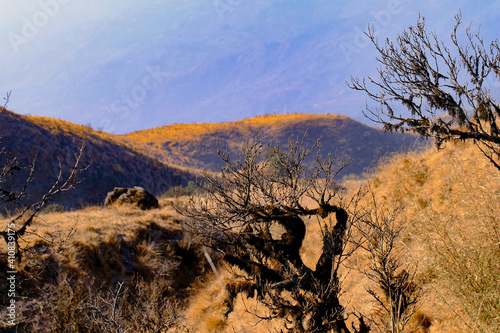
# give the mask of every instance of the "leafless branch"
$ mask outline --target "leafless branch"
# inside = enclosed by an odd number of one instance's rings
[[[270,311],[265,316],[255,313],[261,320],[284,319],[288,330],[318,332],[330,329],[349,332],[346,326],[344,309],[339,300],[342,290],[338,270],[345,257],[351,254],[346,248],[346,240],[350,233],[351,220],[348,209],[347,201],[342,200],[341,188],[334,179],[349,162],[334,155],[321,156],[320,151],[321,146],[319,140],[309,148],[304,145],[304,137],[290,140],[286,151],[276,144],[265,143],[259,137],[245,144],[240,154],[233,156],[219,148],[219,155],[225,164],[218,175],[205,174],[205,178],[198,185],[202,190],[199,195],[192,197],[187,205],[179,211],[188,218],[187,227],[202,237],[206,245],[221,253],[225,262],[234,268],[236,281],[227,285],[227,314],[233,311],[233,300],[239,295],[255,298]],[[311,268],[304,264],[300,252],[306,232],[305,219],[317,217],[322,229],[322,253],[315,267]],[[366,326],[359,332],[367,332]]]
[[[460,40],[459,28],[462,23],[462,17],[459,13],[451,37],[451,47],[439,41],[436,32],[427,32],[424,18],[419,19],[417,23],[401,33],[394,42],[387,40],[381,44],[376,38],[373,30],[369,29],[367,35],[380,55],[377,59],[381,65],[378,69],[378,78],[368,77],[362,80],[351,77],[349,87],[363,92],[380,106],[375,109],[367,108],[365,114],[371,120],[382,125],[386,131],[415,132],[425,137],[434,138],[438,146],[447,141],[454,140],[470,140],[476,143],[481,143],[482,151],[499,170],[500,149],[500,133],[498,121],[500,114],[500,105],[497,96],[492,96],[487,80],[500,80],[500,48],[498,40],[486,43],[478,33],[472,33],[470,26],[465,29],[464,42]]]
[[[5,159],[2,171],[0,171],[0,200],[4,205],[8,203],[17,203],[20,208],[20,212],[15,215],[0,233],[6,242],[15,244],[17,262],[21,262],[22,254],[19,241],[28,231],[34,219],[46,205],[52,197],[62,192],[68,191],[72,189],[81,182],[79,175],[89,167],[87,166],[82,166],[82,159],[85,148],[85,141],[75,153],[75,160],[67,175],[63,175],[64,169],[59,160],[59,171],[56,179],[49,190],[37,201],[27,204],[22,201],[27,195],[27,189],[34,179],[34,175],[36,160],[35,157],[27,167],[21,167],[16,156],[12,157],[3,150],[0,153]],[[15,190],[15,184],[19,172],[26,168],[29,172],[19,190]]]

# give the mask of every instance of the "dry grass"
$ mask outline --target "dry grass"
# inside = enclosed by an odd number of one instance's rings
[[[180,308],[189,292],[189,288],[205,270],[205,261],[197,245],[184,236],[179,219],[169,200],[160,200],[161,208],[145,212],[131,206],[122,206],[110,208],[91,207],[73,212],[41,214],[33,225],[34,233],[24,239],[24,257],[19,269],[19,297],[18,305],[21,309],[18,313],[19,330],[39,332],[68,331],[94,332],[99,330],[116,332],[131,331],[144,332],[155,331],[164,332],[173,326],[182,327]],[[2,289],[2,302],[6,302],[6,295]]]
[[[126,145],[171,165],[210,170],[218,172],[218,166],[221,161],[217,153],[218,143],[223,150],[227,148],[231,154],[241,151],[242,144],[254,138],[256,134],[262,135],[264,140],[279,142],[283,148],[287,146],[289,138],[302,137],[306,131],[310,131],[305,140],[307,146],[312,146],[318,137],[322,137],[322,146],[326,152],[338,150],[340,155],[353,157],[353,162],[346,172],[360,174],[367,168],[371,168],[376,164],[376,160],[385,154],[404,149],[416,143],[417,136],[385,133],[380,129],[369,127],[344,116],[329,114],[288,114],[261,116],[228,123],[177,124],[139,131],[122,136],[114,137]]]
[[[144,212],[128,206],[108,208],[92,207],[72,212],[42,214],[34,225],[37,234],[45,240],[31,234],[24,245],[29,248],[22,265],[22,286],[25,298],[19,320],[25,323],[22,328],[33,331],[119,331],[126,328],[140,332],[152,331],[151,327],[161,327],[160,331],[191,332],[271,332],[282,328],[283,323],[261,321],[248,312],[258,306],[254,299],[238,299],[233,313],[224,318],[225,285],[232,277],[224,265],[218,267],[217,276],[210,270],[198,245],[185,237],[179,222],[180,218],[171,207],[173,199],[161,199],[161,209]],[[416,279],[427,293],[409,325],[419,333],[464,332],[498,332],[500,328],[500,260],[500,173],[471,146],[457,142],[438,152],[433,148],[422,152],[397,155],[382,164],[366,182],[351,181],[350,188],[369,184],[379,206],[405,205],[399,221],[405,225],[397,244],[397,249],[406,253],[404,264],[418,267]],[[367,287],[377,288],[363,274],[368,264],[367,254],[360,251],[347,261],[343,274],[343,301],[348,313],[358,312],[370,315],[377,313],[377,308],[366,291]],[[318,221],[310,219],[302,253],[304,262],[312,268],[320,253],[321,236]],[[112,311],[113,299],[118,299],[117,311]],[[122,289],[117,293],[118,283],[123,283]],[[148,328],[137,323],[147,323]],[[115,322],[109,320],[114,314]]]
[[[137,142],[162,142],[167,138],[173,141],[181,142],[196,139],[200,136],[219,131],[224,131],[233,132],[236,130],[242,131],[245,135],[254,135],[255,130],[259,130],[263,126],[271,126],[281,124],[294,125],[303,123],[305,121],[322,121],[334,119],[340,119],[344,120],[349,118],[345,116],[339,115],[305,114],[289,114],[285,115],[273,115],[259,116],[229,123],[207,123],[175,124],[152,129],[139,131],[128,134],[126,137]]]
[[[401,201],[406,207],[404,214],[407,221],[406,234],[403,239],[405,246],[409,249],[410,259],[419,265],[421,273],[427,282],[428,297],[422,309],[434,320],[430,332],[472,331],[477,332],[496,332],[500,330],[500,283],[498,277],[500,273],[500,218],[500,173],[471,144],[455,143],[440,151],[433,149],[421,154],[411,153],[396,157],[378,171],[371,180],[372,186],[377,194],[386,202]]]
[[[403,264],[418,268],[415,280],[423,288],[425,295],[418,310],[411,319],[408,328],[420,333],[463,332],[498,332],[500,328],[500,279],[500,231],[500,172],[469,144],[455,143],[438,152],[434,147],[422,152],[411,152],[395,156],[383,163],[364,185],[369,185],[379,205],[389,207],[399,203],[404,205],[399,221],[405,225],[397,243],[397,250],[405,254]],[[260,322],[255,318],[244,316],[245,312],[252,300],[240,301],[236,307],[236,312],[225,321],[220,323],[224,290],[220,281],[214,280],[201,286],[197,296],[192,298],[186,315],[197,323],[195,327],[204,332],[230,332],[239,331],[266,332],[272,329],[271,323]],[[363,274],[368,264],[367,254],[360,251],[346,262],[343,299],[348,313],[359,312],[370,315],[377,313],[377,307],[365,289],[369,287],[377,288]],[[308,230],[302,251],[304,262],[313,267],[319,254],[320,234],[317,221],[309,221]],[[218,322],[217,330],[201,329],[211,327],[208,323]],[[349,186],[356,189],[363,182],[357,181]]]

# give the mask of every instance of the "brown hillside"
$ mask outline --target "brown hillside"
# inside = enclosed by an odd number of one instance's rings
[[[39,197],[49,189],[58,172],[59,165],[58,158],[67,170],[74,160],[74,152],[86,140],[85,161],[90,164],[89,169],[83,174],[84,180],[76,189],[61,197],[55,198],[59,203],[69,207],[101,203],[104,199],[107,192],[118,186],[141,186],[156,194],[160,194],[173,186],[186,184],[188,180],[193,179],[190,173],[168,166],[157,160],[142,154],[114,140],[112,135],[106,133],[95,131],[90,128],[51,118],[28,116],[21,116],[5,110],[0,113],[0,149],[5,147],[6,151],[19,156],[21,165],[27,165],[33,156],[37,155],[35,180],[29,189],[32,199]]]
[[[225,318],[223,302],[227,293],[224,283],[230,281],[229,270],[223,266],[217,266],[217,276],[210,268],[196,239],[184,233],[180,223],[182,218],[171,207],[174,202],[182,202],[184,198],[160,200],[160,210],[144,212],[128,205],[109,209],[93,207],[73,212],[41,214],[32,224],[41,238],[30,235],[25,239],[27,252],[19,271],[21,296],[17,304],[21,306],[18,331],[47,332],[70,330],[83,332],[127,330],[135,332],[259,332],[280,331],[283,327],[280,322],[269,322],[253,316],[248,312],[258,303],[253,299],[238,298],[235,305],[235,311]],[[369,185],[378,205],[387,209],[402,204],[404,208],[394,221],[403,227],[395,246],[401,251],[404,267],[416,267],[416,281],[424,290],[421,306],[410,321],[407,331],[422,333],[499,332],[500,257],[500,174],[471,144],[449,144],[444,150],[430,149],[426,151],[399,154],[382,164],[363,184]],[[365,289],[371,286],[363,274],[368,268],[367,254],[358,249],[345,266],[346,274],[342,281],[343,290],[342,301],[346,308],[346,314],[359,313],[368,316],[378,313],[377,304]],[[308,222],[307,232],[301,252],[305,264],[312,267],[320,254],[319,243],[323,233],[317,220],[311,218]],[[0,288],[3,302],[0,315],[5,316],[7,298],[4,283]],[[370,209],[372,195],[368,195],[359,205]],[[0,260],[0,278],[5,279],[6,263]],[[74,234],[60,248],[59,244],[74,228]],[[115,292],[120,281],[124,283],[122,293]],[[54,243],[43,242],[54,236],[58,237]],[[373,332],[382,331],[383,327],[373,326]],[[0,253],[5,253],[6,245],[1,243]],[[112,306],[118,298],[116,314]]]
[[[108,191],[117,186],[142,186],[158,196],[173,186],[184,185],[194,178],[195,169],[217,170],[221,161],[217,154],[217,144],[233,153],[239,151],[242,144],[260,133],[266,140],[279,141],[285,148],[289,138],[302,137],[307,130],[306,145],[311,146],[320,136],[324,154],[338,150],[340,155],[350,157],[353,161],[344,174],[359,174],[374,166],[379,158],[393,152],[405,150],[416,142],[416,138],[410,135],[392,134],[365,125],[344,116],[334,115],[299,114],[262,116],[229,123],[209,124],[178,124],[151,129],[118,136],[56,119],[36,116],[23,116],[4,110],[0,115],[0,128],[1,132],[0,147],[5,147],[7,151],[20,155],[21,162],[25,165],[37,154],[37,178],[30,188],[34,198],[41,195],[50,187],[58,171],[58,157],[67,168],[74,158],[74,151],[86,140],[87,146],[85,157],[91,165],[84,175],[85,181],[75,190],[56,200],[66,206],[73,207],[81,205],[101,203]]]
[[[295,139],[304,135],[308,131],[306,139],[308,146],[312,145],[320,136],[324,153],[339,151],[340,156],[349,156],[353,162],[345,172],[359,174],[375,166],[378,159],[390,153],[407,149],[417,141],[416,136],[386,133],[353,120],[345,116],[320,114],[289,114],[282,115],[262,116],[228,123],[208,124],[178,124],[135,132],[121,137],[124,142],[128,142],[138,150],[155,157],[164,162],[175,165],[216,171],[220,162],[217,152],[217,142],[222,149],[228,148],[231,153],[238,152],[242,144],[252,138],[257,134],[261,135],[267,140],[277,141],[285,147],[289,138]]]

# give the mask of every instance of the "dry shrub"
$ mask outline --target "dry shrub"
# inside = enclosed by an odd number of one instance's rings
[[[169,288],[169,283],[163,279],[156,278],[149,283],[140,278],[135,278],[111,288],[97,285],[94,280],[74,279],[62,274],[56,284],[45,284],[40,292],[42,296],[20,302],[22,315],[17,319],[20,323],[17,327],[18,331],[33,332],[123,332],[129,331],[138,332],[165,332],[170,328],[174,326],[182,327],[179,304],[165,296],[165,290]]]
[[[185,305],[190,286],[205,270],[203,256],[198,244],[191,240],[185,239],[181,227],[174,219],[175,213],[168,207],[159,212],[149,212],[139,216],[126,207],[112,210],[89,208],[80,211],[45,215],[35,223],[39,234],[46,238],[27,238],[25,255],[18,274],[20,298],[16,304],[19,308],[16,330],[28,332],[129,332],[166,332],[175,327],[178,332],[188,332],[181,315],[181,310]],[[59,241],[47,242],[46,239],[58,239],[55,230],[67,228],[76,220],[80,221],[69,239],[65,238],[64,247]],[[2,298],[3,306],[7,300],[6,296]],[[8,327],[0,324],[0,331]],[[1,261],[0,266],[4,268],[5,262]],[[0,288],[4,296],[3,284]]]
[[[426,151],[408,153],[395,156],[383,163],[368,181],[380,206],[403,205],[402,219],[407,221],[395,245],[397,249],[404,250],[403,262],[417,267],[415,279],[420,282],[426,296],[421,306],[411,318],[408,326],[412,331],[422,333],[453,332],[499,332],[499,304],[500,286],[497,278],[500,274],[500,246],[500,218],[500,174],[484,157],[468,144],[454,143],[439,151],[432,148]],[[245,302],[237,300],[234,313],[230,315],[226,321],[222,321],[225,277],[222,273],[222,281],[214,280],[203,285],[191,300],[186,316],[196,332],[218,331],[229,332],[237,331],[268,332],[279,328],[264,327],[264,323],[244,314],[251,308],[253,300],[249,299]],[[341,275],[345,288],[344,298],[348,313],[376,313],[376,308],[367,300],[365,288],[373,287],[359,271],[367,268],[368,259],[362,254],[357,254],[348,260]],[[307,263],[314,263],[318,254],[317,244],[320,231],[315,225],[315,221],[308,221],[308,230],[301,253]]]

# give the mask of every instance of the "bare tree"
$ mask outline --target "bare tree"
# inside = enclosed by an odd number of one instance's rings
[[[381,45],[376,39],[373,29],[369,29],[367,35],[375,46],[379,54],[378,60],[381,65],[378,70],[379,78],[368,77],[362,81],[352,77],[349,85],[352,89],[363,91],[380,106],[374,110],[367,107],[366,116],[372,120],[383,125],[386,131],[414,131],[422,136],[435,138],[438,146],[449,140],[472,140],[488,159],[500,170],[500,132],[498,126],[500,107],[497,97],[490,94],[489,82],[500,80],[500,50],[498,39],[486,44],[480,34],[472,32],[470,26],[465,29],[463,45],[460,39],[459,28],[463,20],[459,13],[456,17],[456,24],[451,35],[451,43],[449,47],[444,43],[439,41],[435,32],[427,32],[424,18],[419,19],[416,26],[411,26],[397,37],[396,42],[387,40]],[[400,104],[405,108],[397,108]]]
[[[3,106],[1,107],[0,108],[0,113],[4,111],[6,108],[9,102],[12,92],[13,91],[10,91],[6,93],[6,97],[3,98],[4,100],[5,101]]]
[[[364,213],[355,225],[360,238],[352,240],[367,252],[370,264],[363,272],[371,281],[375,282],[378,288],[367,288],[367,292],[372,296],[379,310],[370,316],[368,320],[372,323],[376,331],[381,332],[399,333],[404,332],[411,318],[419,308],[423,293],[421,287],[416,280],[416,266],[403,263],[408,256],[407,250],[398,248],[397,243],[405,224],[397,219],[404,208],[399,202],[393,207],[379,207],[376,202],[375,195],[371,193],[371,208],[364,207]]]
[[[200,194],[192,198],[180,211],[188,218],[187,225],[202,238],[205,244],[221,254],[225,262],[234,269],[235,281],[227,285],[227,315],[233,311],[233,302],[238,295],[243,294],[250,298],[254,297],[269,310],[265,315],[253,312],[262,319],[282,319],[286,321],[285,330],[300,332],[350,332],[346,325],[345,310],[339,299],[342,287],[339,277],[339,268],[344,259],[352,253],[345,248],[354,216],[348,213],[349,201],[343,199],[339,188],[334,179],[349,162],[331,155],[321,156],[319,140],[310,148],[304,147],[304,139],[289,142],[288,151],[282,151],[279,145],[265,144],[259,138],[244,145],[241,154],[235,157],[219,149],[219,154],[225,164],[218,175],[205,174],[204,180],[199,182]],[[322,254],[313,269],[305,265],[300,253],[307,226],[306,221],[316,217],[322,228]],[[369,332],[361,317],[357,332]]]
[[[74,164],[69,168],[69,172],[64,172],[61,161],[59,159],[59,171],[57,176],[51,187],[42,197],[37,200],[32,200],[29,196],[27,191],[29,186],[35,180],[34,175],[36,160],[36,156],[33,157],[28,165],[22,165],[19,161],[19,155],[8,151],[4,148],[0,149],[0,208],[4,211],[10,214],[13,209],[16,213],[4,227],[0,234],[4,239],[8,246],[9,253],[14,252],[14,256],[8,255],[9,267],[15,267],[14,263],[17,259],[17,265],[21,261],[22,255],[19,240],[27,233],[34,219],[38,214],[46,205],[52,197],[62,192],[68,191],[74,188],[77,184],[81,182],[77,177],[89,167],[87,166],[82,166],[82,159],[86,144],[84,141],[75,153],[75,157]],[[0,109],[0,113],[4,111],[9,103],[12,91],[9,91],[4,98],[4,104]]]
[[[18,155],[8,152],[4,148],[0,150],[0,206],[2,210],[9,214],[14,214],[1,229],[0,234],[4,239],[8,246],[9,253],[14,253],[14,256],[8,255],[8,262],[10,267],[14,267],[15,261],[18,265],[22,258],[22,249],[19,242],[25,235],[30,233],[30,227],[34,219],[46,205],[52,197],[62,192],[68,191],[74,188],[80,181],[79,176],[88,166],[82,166],[82,158],[85,147],[85,142],[75,151],[75,159],[73,165],[67,170],[64,169],[61,161],[59,161],[59,171],[55,180],[42,197],[34,200],[29,196],[29,187],[35,179],[34,175],[36,162],[36,155],[28,165],[22,165],[19,160]]]

